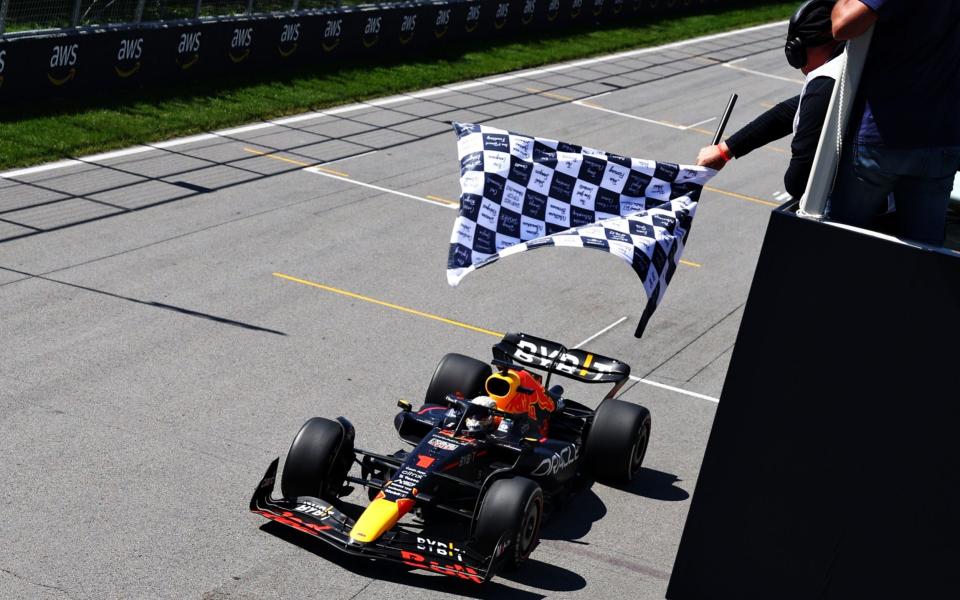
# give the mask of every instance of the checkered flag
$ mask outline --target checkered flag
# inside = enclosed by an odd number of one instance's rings
[[[453,123],[458,139],[461,180],[460,210],[452,231],[447,270],[448,282],[455,287],[468,273],[506,256],[540,247],[555,246],[591,248],[606,251],[627,261],[642,280],[648,301],[635,333],[640,338],[648,320],[662,298],[678,264],[688,236],[702,187],[716,172],[707,168],[629,158],[572,144],[517,134],[481,125]]]

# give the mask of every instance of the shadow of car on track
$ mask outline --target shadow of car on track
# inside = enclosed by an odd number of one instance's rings
[[[542,539],[561,540],[575,542],[589,533],[593,523],[604,517],[607,512],[606,506],[591,487],[573,495],[551,513],[541,532]],[[625,486],[614,486],[613,489],[650,499],[665,501],[680,501],[688,499],[690,494],[675,485],[680,479],[675,475],[644,467],[637,478]]]
[[[644,467],[636,478],[630,483],[624,486],[614,486],[615,489],[654,500],[669,501],[682,501],[687,499],[691,496],[687,491],[677,486],[677,482],[682,481],[676,475]]]
[[[405,586],[456,594],[462,597],[484,599],[489,598],[519,600],[541,600],[547,596],[534,592],[510,587],[500,582],[504,579],[523,585],[553,592],[575,591],[586,587],[586,581],[579,575],[569,570],[532,559],[525,562],[518,570],[497,575],[493,580],[481,585],[384,561],[377,561],[360,558],[340,552],[321,541],[274,522],[268,522],[259,529],[306,550],[327,561],[358,575]]]

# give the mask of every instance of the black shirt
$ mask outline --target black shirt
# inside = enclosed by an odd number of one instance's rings
[[[831,77],[816,77],[806,85],[802,104],[798,95],[779,103],[730,136],[725,142],[733,156],[739,158],[760,147],[790,134],[793,129],[793,121],[799,105],[800,109],[798,128],[791,145],[792,156],[784,178],[785,190],[797,199],[804,193],[835,82]]]

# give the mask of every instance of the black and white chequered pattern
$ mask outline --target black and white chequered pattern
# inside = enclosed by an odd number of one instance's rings
[[[594,248],[613,254],[628,262],[642,280],[648,301],[637,336],[662,298],[679,261],[688,236],[702,187],[716,172],[707,168],[630,158],[562,142],[517,134],[481,125],[454,123],[458,139],[462,194],[459,213],[454,225],[449,253],[447,279],[455,287],[468,273],[504,257],[530,249],[551,246]]]

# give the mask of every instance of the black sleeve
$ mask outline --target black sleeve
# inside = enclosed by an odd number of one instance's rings
[[[791,145],[792,157],[784,177],[785,190],[794,198],[799,198],[804,192],[825,119],[835,80],[827,77],[818,77],[807,84],[801,107],[797,130]]]
[[[800,96],[798,95],[780,103],[769,109],[726,139],[726,143],[733,156],[738,158],[743,156],[755,149],[788,135],[792,132],[794,116],[800,103]]]

